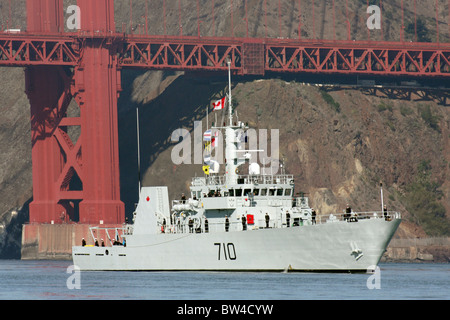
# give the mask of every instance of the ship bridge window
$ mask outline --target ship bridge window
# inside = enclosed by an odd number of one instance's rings
[[[270,190],[269,188],[269,196],[274,196],[275,194],[275,188],[271,188]]]
[[[229,195],[230,197],[234,197],[234,189],[229,189]]]
[[[251,193],[251,189],[244,189],[244,196],[247,196]]]
[[[280,188],[278,189],[277,190],[277,196],[282,196],[283,194],[283,190],[284,189]]]
[[[262,189],[261,190],[261,194],[259,195],[263,196],[266,196],[267,194],[267,190],[268,189],[264,188]]]
[[[253,194],[255,195],[253,196],[258,196],[259,194],[259,189],[254,189]]]
[[[238,197],[242,196],[242,189],[236,189],[235,192],[236,196]]]
[[[292,189],[288,188],[286,189],[285,190],[285,194],[283,195],[287,196],[291,196]]]

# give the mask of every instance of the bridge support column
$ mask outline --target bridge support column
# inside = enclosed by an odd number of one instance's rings
[[[58,245],[52,241],[58,236],[55,230],[60,230],[63,226],[49,229],[45,232],[41,232],[46,225],[77,224],[87,230],[89,225],[121,226],[125,218],[124,205],[120,198],[117,99],[121,88],[120,75],[116,59],[116,48],[114,42],[105,38],[87,36],[79,39],[82,60],[75,68],[56,66],[29,66],[26,70],[26,90],[31,106],[32,157],[33,177],[33,200],[30,206],[30,225],[24,225],[22,244],[25,248],[35,248],[45,246],[46,258],[58,252]],[[38,33],[63,32],[63,0],[27,0],[27,9],[28,31]],[[114,9],[113,0],[79,0],[82,20],[82,31],[89,33],[99,32],[106,34],[114,30]],[[69,113],[69,107],[74,100],[79,106],[79,116]],[[25,249],[22,258],[32,257]],[[78,236],[72,231],[72,237]],[[78,136],[71,134],[78,131]]]
[[[83,200],[80,204],[80,223],[119,223],[123,223],[125,218],[124,205],[120,198],[120,185],[118,135],[118,124],[117,105],[118,93],[121,89],[120,76],[114,56],[111,52],[113,48],[102,39],[86,39],[81,66],[76,69],[74,75],[77,93],[81,111],[82,142],[83,152]]]
[[[118,127],[117,104],[118,94],[121,89],[120,74],[117,65],[116,48],[113,40],[107,39],[100,36],[88,36],[98,33],[108,34],[115,31],[114,10],[114,0],[78,0],[77,3],[80,8],[81,16],[81,30],[87,34],[83,41],[83,57],[74,74],[77,93],[80,99],[81,117],[83,132],[83,172],[84,178],[83,185],[84,191],[83,200],[80,204],[80,223],[123,223],[125,218],[124,205],[120,200],[120,185],[118,139]]]
[[[60,73],[61,71],[60,67],[56,67],[37,66],[27,68],[26,73],[26,92],[30,101],[31,113],[32,157],[33,201],[30,205],[30,223],[60,223],[66,219],[66,214],[72,214],[72,212],[67,212],[60,200],[56,183],[64,166],[65,156],[62,152],[55,135],[65,107],[59,100],[64,94],[64,81],[61,81]]]

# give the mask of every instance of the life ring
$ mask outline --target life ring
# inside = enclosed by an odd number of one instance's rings
[[[239,169],[237,167],[235,170],[236,175],[237,174],[239,174]]]

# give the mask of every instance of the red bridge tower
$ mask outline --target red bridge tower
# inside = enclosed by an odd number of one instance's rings
[[[69,242],[62,246],[71,248],[72,242],[69,235],[73,233],[76,227],[80,242],[82,237],[90,238],[88,225],[121,225],[125,218],[124,205],[120,199],[117,101],[121,88],[120,73],[117,64],[116,46],[110,37],[91,36],[95,33],[105,35],[115,32],[113,0],[77,0],[82,13],[80,34],[87,35],[79,37],[81,59],[76,67],[58,66],[27,66],[26,71],[26,92],[30,102],[31,112],[33,197],[30,207],[30,224],[24,227],[24,245],[38,242],[38,257],[43,254],[42,249],[49,240],[42,237],[44,229],[52,228],[58,230],[50,232],[57,241]],[[37,34],[56,35],[64,31],[63,0],[28,0],[27,5],[28,32]],[[73,98],[79,107],[79,117],[68,117],[66,112]],[[77,141],[72,141],[69,134],[69,127],[79,127],[80,134]]]

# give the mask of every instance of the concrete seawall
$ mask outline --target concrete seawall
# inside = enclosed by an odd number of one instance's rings
[[[442,237],[440,238],[428,238],[406,239],[392,239],[385,253],[382,258],[381,262],[433,262],[446,263],[450,262],[450,237]]]
[[[25,224],[22,230],[22,239],[21,260],[71,260],[72,246],[80,245],[83,238],[86,240],[87,245],[93,245],[94,241],[90,229],[92,227],[96,227],[99,225],[73,224]],[[107,235],[106,230],[94,230],[93,233],[98,240],[104,239],[106,246],[109,246],[109,238],[114,238],[115,234],[114,230],[110,230]],[[101,228],[122,228],[124,225],[102,225]]]

